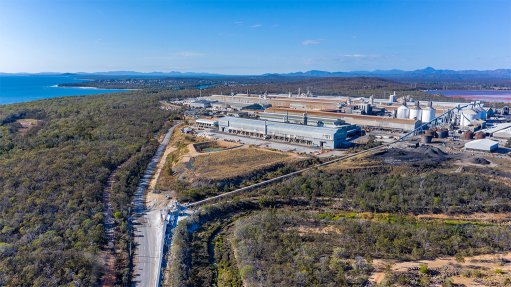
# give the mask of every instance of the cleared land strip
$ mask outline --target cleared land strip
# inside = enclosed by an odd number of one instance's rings
[[[146,192],[155,171],[166,149],[176,125],[173,125],[167,132],[163,140],[155,154],[151,160],[137,188],[134,198],[134,211],[133,220],[135,248],[134,269],[132,282],[134,286],[159,286],[159,277],[161,265],[161,247],[163,244],[163,235],[165,222],[164,217],[167,215],[162,213],[163,210],[156,208],[146,208]]]
[[[115,254],[115,241],[114,234],[115,222],[113,216],[111,201],[111,197],[112,187],[115,180],[116,174],[120,167],[117,167],[110,175],[107,181],[107,184],[104,189],[103,194],[103,202],[105,207],[104,214],[105,217],[104,222],[105,230],[105,234],[107,241],[107,247],[103,254],[105,265],[105,274],[101,280],[100,286],[104,286],[109,287],[115,285],[115,274],[116,270],[115,261],[116,263]]]
[[[187,208],[191,208],[199,206],[222,198],[231,196],[235,194],[251,190],[257,188],[289,178],[300,174],[310,170],[325,166],[344,160],[355,157],[360,155],[378,150],[391,145],[398,142],[402,140],[401,138],[393,142],[385,144],[372,148],[341,157],[319,164],[280,176],[248,186],[218,195],[207,198],[206,199],[183,205],[183,206]]]

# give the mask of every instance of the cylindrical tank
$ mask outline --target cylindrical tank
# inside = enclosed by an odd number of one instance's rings
[[[423,134],[421,137],[421,142],[424,143],[431,143],[433,138],[431,135],[429,135]]]
[[[473,139],[474,135],[475,134],[471,131],[466,131],[463,133],[463,137],[466,141],[467,140]]]
[[[407,107],[405,103],[403,103],[397,110],[397,118],[406,119],[410,118],[409,117],[410,111],[408,107]]]
[[[471,109],[465,109],[467,110],[462,110],[460,114],[460,126],[465,127],[469,126],[477,117],[478,113]]]
[[[434,137],[434,133],[436,133],[432,130],[426,130],[424,133],[424,135]]]
[[[447,138],[449,134],[449,131],[447,129],[443,128],[444,129],[439,129],[441,130],[437,131],[439,139],[440,138]]]
[[[419,105],[419,101],[417,101],[415,106],[410,108],[409,117],[411,119],[415,119],[421,121],[422,119],[422,110]]]
[[[423,123],[427,123],[433,120],[436,116],[436,111],[432,106],[432,102],[429,102],[429,106],[422,110],[421,122],[422,121]]]
[[[485,133],[481,132],[477,132],[475,135],[475,138],[478,139],[484,139],[486,137]]]

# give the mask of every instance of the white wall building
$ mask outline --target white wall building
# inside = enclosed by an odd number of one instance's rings
[[[483,151],[488,152],[492,152],[498,149],[498,142],[492,140],[486,139],[480,139],[478,140],[474,140],[466,143],[465,145],[465,149],[468,150]]]

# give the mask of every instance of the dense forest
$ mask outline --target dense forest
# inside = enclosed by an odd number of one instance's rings
[[[119,269],[119,280],[127,281],[126,258],[127,220],[130,198],[140,173],[158,145],[156,139],[170,116],[170,112],[159,109],[159,100],[170,96],[166,94],[138,92],[80,97],[67,97],[0,107],[0,286],[95,286],[103,273],[103,264],[100,253],[105,241],[104,237],[102,192],[109,174],[119,165],[123,164],[111,198],[118,225],[116,235],[119,249],[124,258]],[[27,127],[20,124],[30,119],[33,124]]]
[[[506,212],[511,210],[511,204],[508,200],[511,196],[511,187],[492,180],[484,176],[467,173],[450,174],[429,169],[424,170],[420,167],[405,166],[407,167],[383,167],[351,170],[329,171],[316,170],[310,173],[267,188],[264,192],[269,195],[291,198],[296,197],[305,197],[311,200],[322,197],[341,197],[345,199],[341,204],[345,209],[361,211],[381,212],[414,213],[442,213],[456,212],[460,213],[481,212]]]

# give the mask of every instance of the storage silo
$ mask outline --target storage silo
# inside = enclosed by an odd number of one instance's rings
[[[406,106],[406,102],[402,102],[404,103],[399,107],[398,106],[397,113],[397,118],[406,119],[410,118],[409,117],[410,111],[408,107]]]
[[[425,135],[429,136],[434,137],[434,133],[436,133],[432,130],[430,129],[425,131],[424,130],[424,135]]]
[[[466,141],[467,140],[473,139],[474,135],[475,134],[471,131],[466,131],[463,133],[463,137]]]
[[[475,139],[484,139],[486,137],[485,133],[481,132],[477,132],[475,135]]]
[[[421,142],[424,143],[431,143],[433,138],[431,135],[423,134],[421,137]]]
[[[470,123],[477,119],[478,115],[478,113],[472,109],[465,109],[460,112],[460,126],[465,127],[466,127],[472,124]]]
[[[424,123],[428,123],[434,119],[436,118],[436,111],[432,106],[432,102],[429,102],[428,107],[422,110],[421,121]]]
[[[439,139],[440,138],[447,138],[449,135],[449,131],[447,129],[443,128],[437,131]]]
[[[416,103],[414,107],[410,108],[409,114],[409,118],[411,119],[422,120],[422,110],[419,105],[419,101],[416,101]]]

